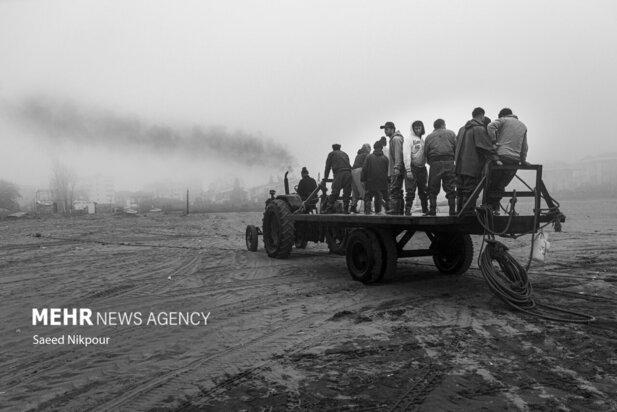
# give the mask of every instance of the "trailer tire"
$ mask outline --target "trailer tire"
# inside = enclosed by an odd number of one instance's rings
[[[344,228],[331,227],[327,227],[325,236],[326,238],[326,242],[331,253],[339,255],[346,255],[346,243],[349,233],[348,229]]]
[[[357,229],[350,232],[346,245],[346,262],[349,273],[354,280],[362,282],[366,284],[376,282],[381,276],[383,264],[383,258],[382,260],[383,251],[377,234],[370,230],[364,229]]]
[[[378,281],[391,279],[395,274],[397,269],[398,253],[395,236],[391,230],[385,229],[379,229],[377,232],[383,251],[383,259],[382,268]]]
[[[253,225],[248,225],[246,229],[245,239],[247,248],[248,250],[253,252],[257,251],[258,247],[258,232],[257,228]]]
[[[441,273],[453,275],[461,275],[469,269],[473,258],[473,244],[469,234],[455,233],[436,233],[435,238],[430,247],[436,249],[437,253],[433,257],[434,264]]]
[[[288,204],[284,200],[276,199],[268,203],[264,212],[263,221],[263,232],[264,246],[269,257],[277,258],[287,258],[291,252],[294,242],[294,224],[291,218],[291,212]]]

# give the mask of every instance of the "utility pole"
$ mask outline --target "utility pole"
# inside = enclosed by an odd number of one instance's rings
[[[186,215],[189,215],[189,191],[187,187],[186,196]]]

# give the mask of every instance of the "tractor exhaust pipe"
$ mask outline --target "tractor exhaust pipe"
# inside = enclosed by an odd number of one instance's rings
[[[284,176],[284,182],[285,194],[288,195],[290,194],[289,187],[289,183],[287,175],[288,175],[289,171],[287,171]]]

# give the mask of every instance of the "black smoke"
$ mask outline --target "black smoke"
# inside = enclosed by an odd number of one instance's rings
[[[294,158],[284,146],[267,138],[240,131],[230,132],[220,127],[207,128],[197,125],[190,127],[174,127],[160,123],[149,123],[135,116],[119,115],[109,110],[85,107],[70,101],[63,101],[46,97],[30,97],[9,106],[10,117],[36,133],[42,133],[53,142],[63,142],[87,146],[98,146],[127,153],[133,151],[137,153],[152,152],[163,155],[174,153],[197,160],[214,159],[222,159],[248,166],[276,167],[278,169],[286,169],[295,164]]]

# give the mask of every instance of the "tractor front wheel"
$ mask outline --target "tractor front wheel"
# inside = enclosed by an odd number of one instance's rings
[[[264,246],[268,256],[275,258],[284,258],[288,257],[294,244],[294,224],[291,218],[291,212],[288,204],[284,200],[276,199],[268,203],[264,212],[263,221],[263,232]]]
[[[246,232],[245,237],[247,249],[250,251],[257,251],[258,247],[258,232],[257,228],[253,225],[248,225],[246,229]]]

